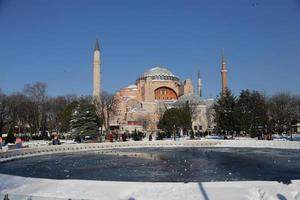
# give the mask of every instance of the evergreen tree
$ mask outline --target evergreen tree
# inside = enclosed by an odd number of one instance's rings
[[[232,94],[230,90],[227,89],[224,93],[225,94],[220,94],[220,97],[218,97],[215,104],[214,103],[215,116],[215,120],[217,124],[217,128],[221,131],[225,131],[225,134],[232,134],[238,129],[237,122],[236,102],[236,97]]]
[[[245,131],[248,134],[256,134],[256,133],[260,127],[261,129],[266,124],[268,119],[267,112],[267,107],[265,99],[265,97],[258,92],[257,91],[243,90],[242,90],[236,104],[237,120],[237,129],[241,131]]]
[[[79,103],[76,101],[74,101],[64,107],[62,111],[61,110],[59,118],[60,120],[60,131],[63,132],[69,132],[71,128],[70,126],[71,124],[70,122],[74,113],[77,108]]]
[[[252,107],[251,105],[253,115],[252,116],[251,121],[252,123],[251,128],[252,132],[257,131],[258,128],[259,130],[259,127],[264,127],[268,122],[268,108],[267,104],[266,97],[257,91],[252,91],[251,97]]]
[[[236,122],[238,123],[237,125],[239,130],[241,131],[245,131],[248,134],[250,132],[251,126],[252,111],[251,92],[248,90],[242,90],[239,97],[237,101],[236,107],[237,115],[238,117]]]
[[[173,134],[176,132],[178,132],[179,128],[185,129],[189,130],[191,127],[191,115],[188,109],[189,108],[172,108],[167,110],[166,110],[159,122],[158,127],[163,130],[167,133],[169,134]]]
[[[94,138],[98,136],[99,136],[99,125],[101,121],[97,116],[95,110],[95,106],[92,104],[86,99],[82,98],[79,102],[77,107],[73,113],[72,118],[70,122],[71,132],[71,137],[74,138],[78,138],[78,137],[82,138],[86,136],[89,136]]]

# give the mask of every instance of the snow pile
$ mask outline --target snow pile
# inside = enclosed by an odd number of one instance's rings
[[[275,134],[271,137],[273,137],[273,140],[291,140],[291,136],[286,134]],[[300,141],[300,134],[292,134],[292,141]]]
[[[23,146],[32,148],[46,146],[52,145],[52,141],[44,140],[29,140],[31,141],[27,141],[23,142]],[[75,140],[61,140],[59,141],[63,144],[75,144],[77,143],[73,141]]]
[[[205,139],[224,139],[224,136],[212,135],[209,135],[205,136]]]
[[[123,182],[101,181],[73,180],[57,180],[30,178],[26,178],[15,176],[0,174],[0,194],[13,194],[18,195],[46,197],[50,199],[54,198],[91,199],[95,199],[110,200],[117,199],[160,200],[168,200],[166,199],[178,200],[201,199],[206,200],[210,199],[217,200],[221,200],[228,199],[233,200],[238,199],[261,200],[279,199],[300,200],[300,183],[296,181],[288,185],[276,182],[253,181],[247,182],[211,182],[197,183],[193,182],[189,183],[141,182]]]
[[[300,142],[294,141],[281,141],[257,140],[218,140],[219,143],[215,146],[218,147],[242,147],[261,148],[267,148],[286,149],[300,149]]]
[[[47,146],[52,143],[50,142],[52,141],[40,140],[30,140],[32,141],[27,141],[23,142],[23,146],[34,147]]]

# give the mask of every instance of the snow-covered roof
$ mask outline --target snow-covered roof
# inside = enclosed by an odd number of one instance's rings
[[[127,86],[128,89],[137,89],[137,86],[134,84],[132,85]]]
[[[184,95],[178,98],[177,102],[174,104],[175,106],[184,104],[184,103],[188,102],[189,104],[196,105],[200,105],[205,104],[203,100],[202,101],[201,97],[193,94],[187,94],[185,95]]]
[[[142,108],[134,108],[130,110],[129,113],[144,113],[148,112],[146,109]]]
[[[130,100],[136,100],[137,102],[136,97],[137,96],[125,96],[124,98],[124,102],[125,100],[126,102]]]

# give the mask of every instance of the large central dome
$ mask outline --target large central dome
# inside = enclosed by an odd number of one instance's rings
[[[179,80],[177,76],[175,76],[172,72],[165,68],[159,67],[156,66],[156,67],[150,69],[144,72],[144,73],[141,78],[142,79],[144,79],[151,76],[152,80]]]
[[[155,68],[152,68],[144,72],[143,76],[145,77],[158,75],[165,76],[174,76],[174,74],[167,69],[165,68],[157,67],[153,67]]]

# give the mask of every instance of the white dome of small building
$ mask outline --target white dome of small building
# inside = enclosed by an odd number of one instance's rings
[[[135,108],[134,108],[129,111],[129,113],[148,113],[148,111],[147,110],[143,108],[137,108],[139,107]]]
[[[183,95],[179,97],[177,102],[174,103],[175,106],[177,106],[185,104],[187,102],[191,105],[205,105],[205,103],[200,96],[199,96],[192,94],[185,94],[187,95]]]

